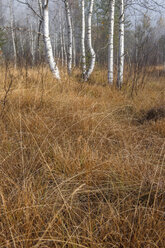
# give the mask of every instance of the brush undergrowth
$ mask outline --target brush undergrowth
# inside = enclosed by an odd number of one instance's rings
[[[163,80],[159,82],[150,82],[145,89],[132,99],[127,96],[124,92],[120,92],[105,85],[106,75],[102,72],[96,72],[92,79],[97,83],[78,83],[78,73],[74,71],[74,76],[69,78],[63,73],[61,83],[56,82],[46,68],[40,68],[33,69],[1,69],[0,74],[1,81],[0,92],[0,190],[0,248],[45,248],[50,247],[80,248],[90,248],[131,247],[138,248],[165,247],[165,221],[165,184],[164,180],[165,126],[164,109],[165,105]],[[148,118],[149,112],[153,112],[153,117]],[[7,90],[12,81],[9,93]]]

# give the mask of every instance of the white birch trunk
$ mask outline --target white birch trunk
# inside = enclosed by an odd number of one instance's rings
[[[119,26],[119,47],[118,64],[118,71],[117,86],[118,88],[122,88],[121,87],[123,83],[124,66],[124,0],[120,0],[120,9]]]
[[[73,45],[73,41],[72,43],[73,39],[72,41],[73,35],[72,25],[71,18],[71,14],[69,5],[68,0],[65,0],[64,2],[65,4],[66,16],[68,28],[68,67],[67,65],[68,69],[68,73],[70,76],[72,69],[72,59]]]
[[[90,76],[91,75],[93,71],[95,66],[96,56],[95,52],[92,45],[92,41],[91,28],[92,16],[93,12],[94,0],[91,0],[90,2],[90,6],[88,14],[88,20],[87,35],[87,39],[88,47],[91,58],[90,64],[87,73],[86,71],[85,80],[86,82]]]
[[[24,55],[24,42],[22,36],[22,32],[19,33],[20,44],[22,55],[23,57]]]
[[[61,54],[61,64],[63,68],[64,62],[64,53],[63,40],[62,27],[62,19],[61,17],[60,30],[60,40]]]
[[[56,57],[56,34],[55,32],[53,39],[53,52],[55,59]]]
[[[76,67],[76,42],[74,28],[73,31],[73,67]]]
[[[114,75],[114,24],[115,8],[115,0],[110,0],[109,18],[109,35],[108,52],[108,81],[110,85],[113,85]]]
[[[48,0],[44,0],[43,3],[43,28],[45,48],[48,61],[50,68],[55,78],[59,80],[60,78],[59,70],[56,64],[53,56],[53,52],[50,38],[49,29],[49,19],[48,2],[49,2]]]
[[[40,15],[42,18],[43,13],[42,2],[42,0],[38,0],[38,6]]]
[[[13,0],[10,0],[10,23],[11,29],[12,41],[13,49],[14,61],[14,65],[15,69],[17,65],[17,56],[16,45],[15,40],[14,25],[14,20],[13,5]]]
[[[67,52],[65,38],[65,26],[62,33],[62,37],[63,43],[62,41],[63,45],[64,57],[65,66],[68,66],[67,61],[68,57],[67,59]]]
[[[35,58],[35,54],[34,41],[34,34],[32,24],[30,26],[30,37],[31,43],[30,41],[31,45],[31,49],[32,61],[32,65],[34,65]]]
[[[84,0],[81,1],[82,15],[82,24],[81,39],[81,45],[82,61],[82,73],[83,79],[85,79],[86,69],[86,58],[85,43],[85,5]]]
[[[39,60],[40,60],[40,42],[41,32],[43,21],[43,17],[42,19],[43,15],[43,11],[42,4],[41,0],[38,0],[38,5],[40,16],[40,18],[38,24],[38,32],[36,42],[36,61]]]

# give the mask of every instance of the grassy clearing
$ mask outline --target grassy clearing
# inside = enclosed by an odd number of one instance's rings
[[[55,82],[46,68],[24,70],[1,69],[0,75],[1,81],[0,97],[1,101],[0,136],[0,248],[7,248],[17,247],[28,248],[46,247],[88,248],[133,247],[138,248],[165,247],[165,240],[164,219],[165,185],[164,181],[165,127],[164,108],[165,110],[164,84],[163,80],[148,83],[145,89],[132,99],[123,92],[119,92],[106,86],[106,77],[105,72],[96,72],[89,84],[78,83],[78,72],[74,71],[74,76],[69,79],[63,71],[63,81],[59,83]],[[12,80],[12,85],[9,93],[5,94],[9,85]],[[151,118],[147,116],[152,112]]]

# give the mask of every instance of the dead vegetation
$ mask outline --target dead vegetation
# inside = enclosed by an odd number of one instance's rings
[[[1,68],[1,90],[0,95],[2,103],[5,95],[4,84],[9,85],[12,77],[12,86],[6,98],[5,107],[1,104],[2,115],[0,121],[0,244],[0,248],[60,247],[77,248],[81,247],[102,248],[118,247],[129,248],[156,247],[161,248],[165,246],[165,233],[164,229],[165,213],[164,205],[165,199],[164,166],[165,142],[164,89],[163,80],[152,82],[132,100],[123,91],[119,92],[105,85],[105,74],[96,72],[93,78],[97,84],[90,84],[78,83],[76,70],[73,77],[69,78],[63,72],[63,80],[60,84],[54,81],[46,68],[35,68],[27,71],[23,69],[6,71]]]

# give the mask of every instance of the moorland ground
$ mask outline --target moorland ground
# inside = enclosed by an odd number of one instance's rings
[[[100,70],[96,71],[89,83],[80,82],[77,70],[70,79],[63,71],[61,83],[55,82],[47,68],[40,67],[33,69],[24,69],[0,68],[1,83],[0,88],[0,217],[0,248],[60,247],[75,248],[108,248],[112,247],[161,248],[165,247],[165,221],[165,183],[164,179],[165,171],[165,111],[164,78],[150,78],[143,89],[131,98],[126,88],[119,91],[106,85],[106,72]]]

